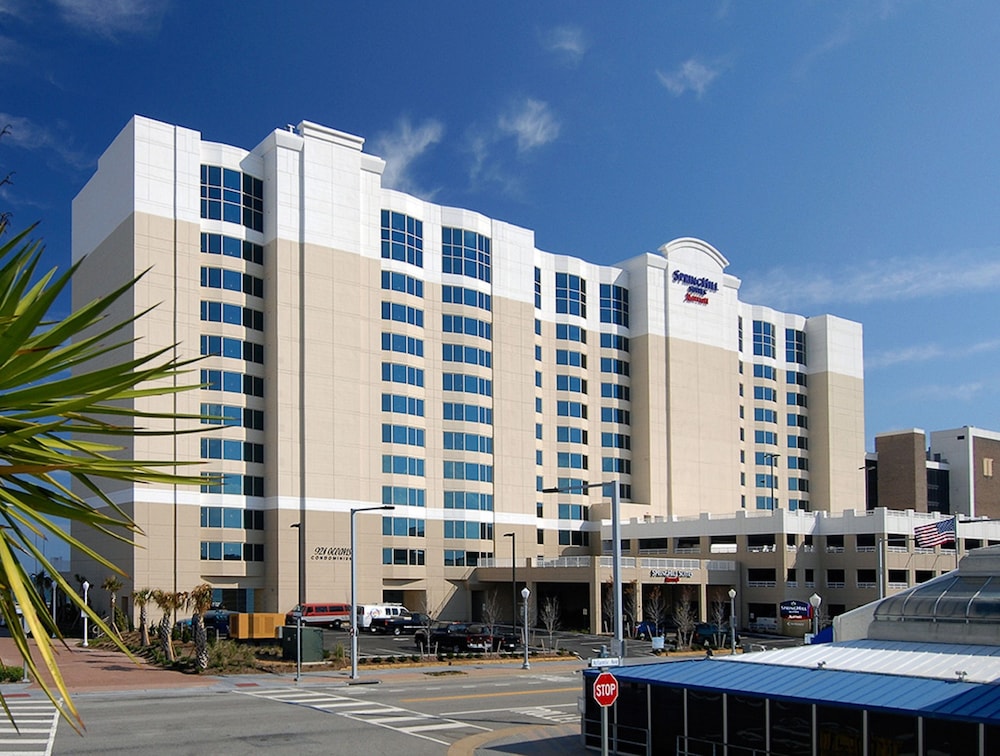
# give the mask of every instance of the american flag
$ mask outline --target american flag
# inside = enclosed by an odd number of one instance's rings
[[[945,520],[941,520],[915,528],[914,533],[915,540],[918,547],[931,547],[955,540],[955,518],[953,517]]]

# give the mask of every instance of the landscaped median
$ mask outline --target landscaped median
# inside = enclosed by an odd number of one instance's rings
[[[176,631],[172,640],[175,656],[174,662],[169,660],[156,643],[143,647],[139,632],[127,632],[122,634],[123,643],[133,654],[144,659],[150,664],[191,674],[248,674],[264,672],[278,674],[295,673],[297,664],[294,659],[287,659],[280,644],[257,644],[225,639],[209,641],[209,661],[206,670],[199,670],[196,660],[196,647],[184,631]],[[451,652],[434,654],[407,654],[387,656],[361,656],[358,660],[359,666],[371,669],[380,669],[398,667],[436,666],[444,667],[467,664],[515,662],[523,659],[523,653],[509,652]],[[323,660],[304,664],[311,671],[335,671],[350,668],[350,659],[343,644],[338,642],[332,649],[323,649]],[[560,650],[555,652],[529,651],[529,658],[534,661],[569,660],[577,657],[568,651]],[[110,650],[117,648],[111,640],[105,637],[90,641],[91,646]]]

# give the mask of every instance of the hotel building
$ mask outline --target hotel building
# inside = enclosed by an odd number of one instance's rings
[[[73,205],[73,257],[84,261],[74,279],[74,307],[146,272],[115,314],[122,319],[156,305],[127,331],[136,352],[173,347],[181,358],[204,356],[190,376],[199,389],[142,401],[151,409],[206,416],[205,433],[129,439],[127,453],[137,458],[202,462],[206,480],[200,488],[107,483],[107,491],[143,530],[132,545],[77,532],[131,576],[122,595],[141,587],[183,591],[207,581],[229,609],[285,612],[298,601],[348,601],[351,558],[357,563],[359,602],[397,601],[444,618],[478,618],[492,595],[509,607],[511,576],[532,588],[532,601],[558,596],[565,626],[598,627],[610,572],[607,491],[583,484],[605,481],[618,486],[622,522],[634,524],[626,552],[638,560],[643,525],[652,529],[646,546],[657,576],[678,572],[690,580],[703,617],[711,591],[738,584],[742,570],[732,557],[678,553],[663,522],[781,515],[812,518],[865,508],[862,328],[830,314],[807,318],[739,300],[739,282],[722,253],[699,239],[680,238],[611,266],[539,250],[531,231],[464,209],[442,206],[382,186],[383,159],[363,152],[363,139],[309,122],[271,132],[253,150],[202,140],[200,132],[136,116],[114,140]],[[71,569],[98,585],[104,576],[76,553]],[[351,511],[386,507],[354,514],[360,548],[350,552]]]

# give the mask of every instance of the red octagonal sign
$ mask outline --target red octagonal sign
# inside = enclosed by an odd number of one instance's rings
[[[617,679],[609,672],[601,672],[595,680],[593,690],[593,696],[596,703],[602,707],[609,707],[617,700],[619,688]]]

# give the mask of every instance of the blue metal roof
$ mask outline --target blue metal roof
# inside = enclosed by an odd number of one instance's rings
[[[792,701],[882,711],[894,713],[1000,724],[1000,685],[996,684],[922,678],[816,668],[805,668],[712,658],[619,667],[612,671],[619,681],[678,687]],[[589,670],[586,675],[597,673]]]

